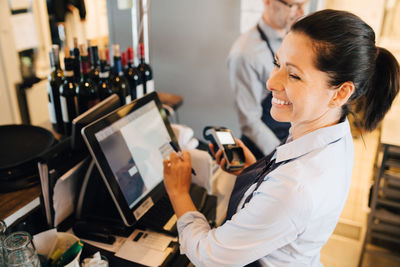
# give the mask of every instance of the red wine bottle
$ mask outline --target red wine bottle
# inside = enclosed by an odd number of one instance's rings
[[[139,46],[140,52],[140,58],[139,56],[140,62],[138,68],[141,74],[142,81],[143,87],[143,93],[146,94],[151,92],[154,91],[154,85],[152,69],[151,69],[150,65],[145,62],[145,55],[144,44],[140,42]]]
[[[100,83],[99,82],[99,63],[98,47],[96,46],[92,46],[89,48],[90,54],[90,58],[91,66],[90,77],[92,81],[96,84]]]
[[[51,72],[48,78],[48,82],[47,89],[49,103],[48,104],[50,119],[53,129],[60,134],[64,134],[64,128],[61,109],[60,100],[60,95],[59,90],[61,83],[62,85],[63,72],[60,67],[59,50],[59,45],[52,45],[50,53],[50,58]]]
[[[90,65],[89,60],[85,46],[86,45],[81,45],[80,48],[81,73],[81,79],[78,85],[76,90],[77,98],[78,109],[78,113],[81,114],[99,102],[98,92],[97,85],[93,83],[93,82],[90,78]]]
[[[144,95],[143,94],[143,86],[141,83],[141,75],[139,70],[135,67],[134,62],[134,52],[132,47],[128,47],[127,50],[127,58],[128,64],[126,69],[125,70],[125,76],[127,77],[131,93],[132,100],[139,98]]]
[[[80,69],[80,53],[78,45],[78,41],[77,38],[72,39],[74,40],[73,57],[74,55],[74,79],[75,83],[79,83],[80,81],[81,76]]]
[[[100,61],[99,84],[98,88],[100,100],[103,100],[109,96],[113,93],[110,84],[110,79],[109,81],[110,73],[110,67],[106,59],[106,54],[104,49],[100,49]]]
[[[112,80],[114,75],[114,72],[111,66],[111,64],[109,50],[107,47],[105,50],[105,53],[107,64],[109,67],[110,71],[109,75],[110,75],[109,79]]]
[[[123,70],[125,70],[127,66],[127,59],[126,52],[121,52],[121,62]]]
[[[90,60],[91,58],[91,48],[92,44],[91,46],[91,40],[87,40],[87,55],[89,59]],[[92,63],[90,61],[89,62]]]
[[[60,98],[62,114],[64,125],[65,135],[70,135],[72,127],[72,120],[77,116],[76,97],[76,85],[74,81],[74,59],[70,57],[70,53],[68,47],[64,46],[64,67],[65,65],[64,74],[64,81],[60,88]]]
[[[129,85],[127,80],[124,75],[121,59],[120,48],[118,44],[114,44],[113,46],[114,64],[113,76],[111,80],[111,85],[112,91],[118,95],[120,99],[120,102],[121,106],[131,102],[131,98]]]

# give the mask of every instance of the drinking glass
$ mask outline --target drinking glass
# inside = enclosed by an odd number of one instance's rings
[[[5,261],[4,256],[2,242],[3,244],[3,239],[5,238],[6,234],[7,227],[4,221],[0,220],[0,267],[6,266],[5,265]]]
[[[18,267],[35,267],[39,266],[39,261],[38,256],[32,242],[32,238],[30,234],[26,232],[22,231],[18,231],[10,234],[3,240],[3,247],[5,258],[5,263],[9,266]]]
[[[39,267],[40,265],[39,259],[37,254],[35,250],[31,248],[27,247],[23,247],[25,248],[18,249],[11,252],[7,254],[7,266],[12,267]]]

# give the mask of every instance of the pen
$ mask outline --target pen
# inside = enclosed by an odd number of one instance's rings
[[[174,150],[178,155],[181,160],[183,160],[183,157],[181,152],[173,142],[174,141],[170,141],[169,143]],[[192,174],[196,176],[197,175],[193,168],[191,168],[191,170]]]

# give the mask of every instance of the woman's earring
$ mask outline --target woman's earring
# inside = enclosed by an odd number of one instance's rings
[[[336,107],[335,103],[331,102],[329,105],[330,108],[332,108]]]

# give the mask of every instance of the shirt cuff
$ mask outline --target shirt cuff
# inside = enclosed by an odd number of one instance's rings
[[[179,237],[180,249],[182,254],[185,254],[188,244],[189,246],[188,242],[193,241],[193,237],[199,234],[201,236],[206,233],[211,229],[209,225],[207,220],[203,214],[197,211],[191,211],[187,212],[177,220],[177,228]]]

